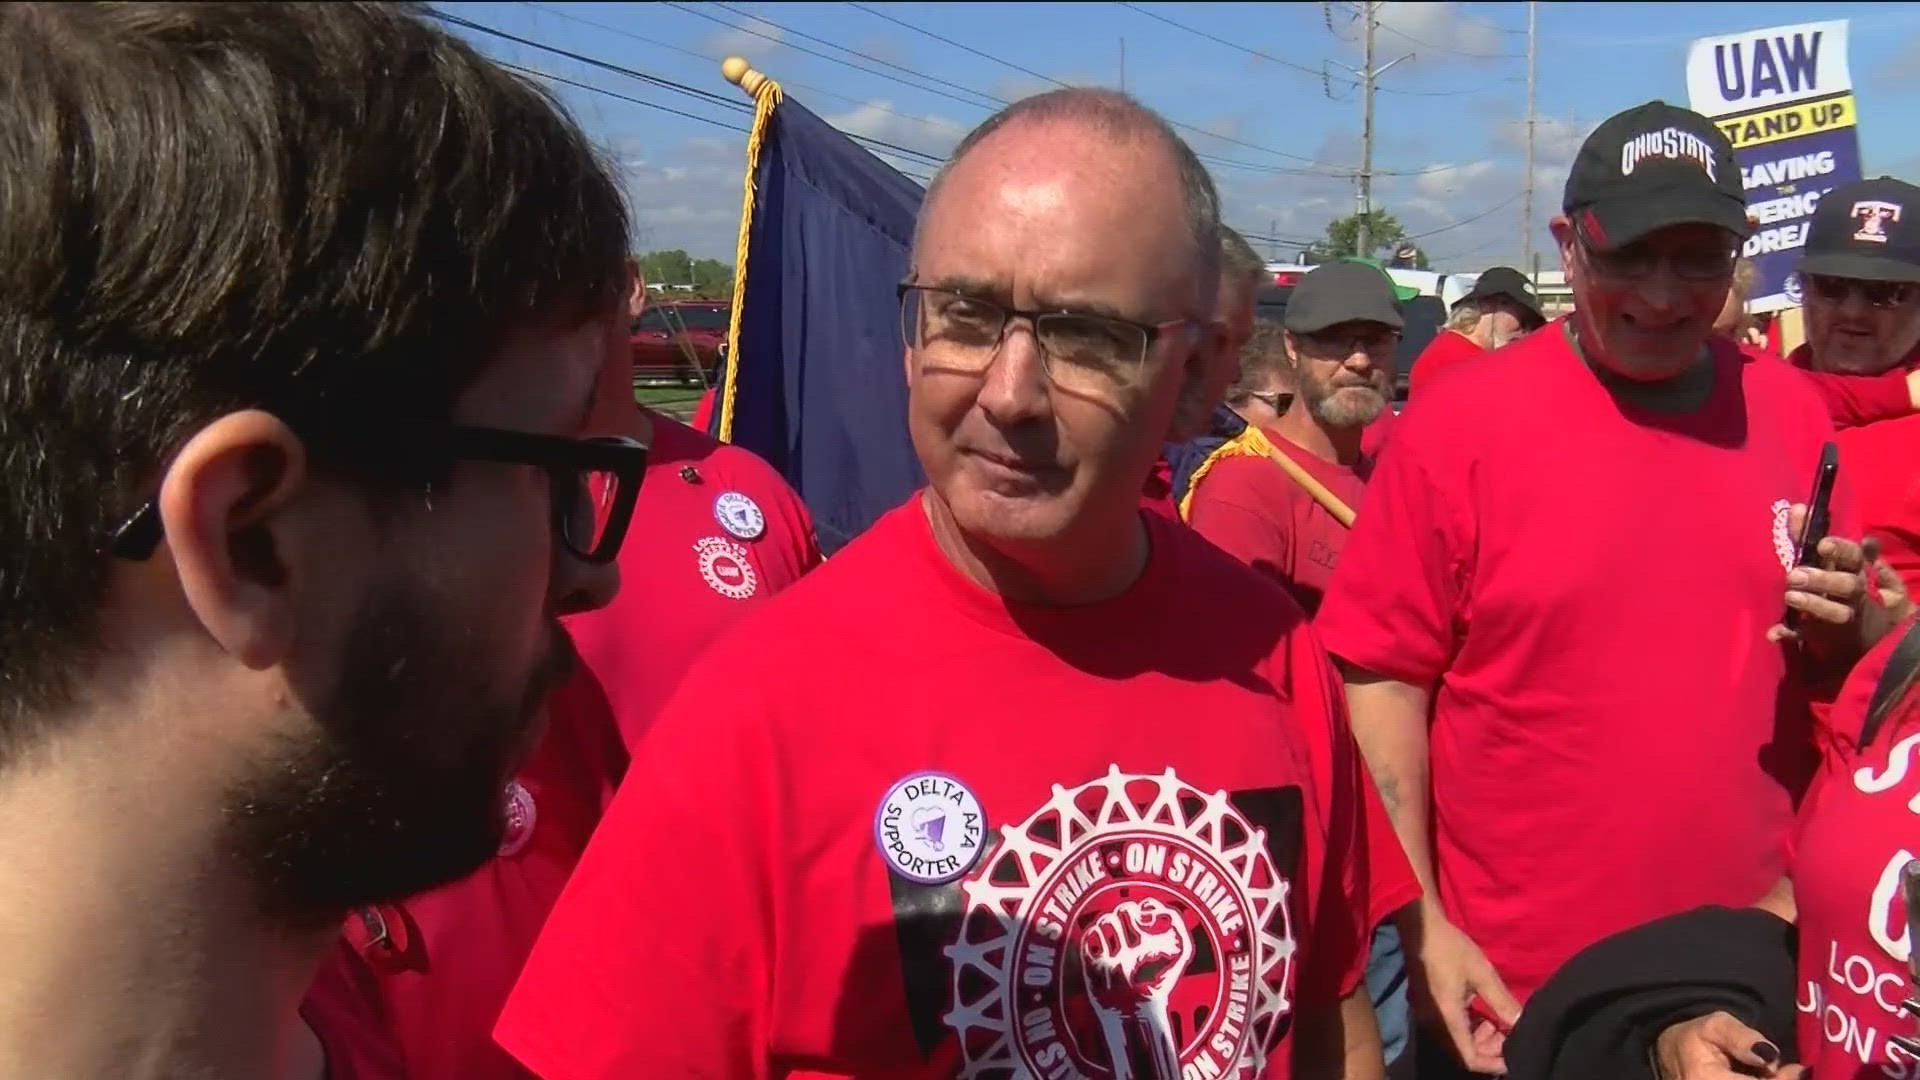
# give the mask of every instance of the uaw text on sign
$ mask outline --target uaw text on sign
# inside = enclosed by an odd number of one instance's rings
[[[1756,283],[1749,307],[1758,313],[1798,305],[1798,283],[1789,279],[1804,243],[1807,225],[1825,192],[1861,178],[1855,102],[1847,56],[1848,22],[1840,20],[1770,28],[1694,40],[1690,49],[1687,72],[1691,108],[1713,120],[1733,144],[1756,227],[1743,252],[1756,266]]]

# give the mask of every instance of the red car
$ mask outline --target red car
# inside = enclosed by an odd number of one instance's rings
[[[691,300],[650,305],[633,324],[630,340],[636,380],[655,381],[665,379],[703,385],[711,382],[727,331],[731,306],[725,301],[704,301]]]

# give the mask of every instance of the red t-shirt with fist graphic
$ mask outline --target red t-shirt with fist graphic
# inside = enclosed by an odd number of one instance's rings
[[[1555,325],[1442,377],[1398,420],[1392,447],[1380,458],[1314,624],[1330,652],[1369,672],[1432,691],[1429,742],[1434,855],[1441,903],[1522,1001],[1576,951],[1620,930],[1705,903],[1748,905],[1780,879],[1795,795],[1811,770],[1805,705],[1795,705],[1783,649],[1764,637],[1784,612],[1785,577],[1795,553],[1788,507],[1807,498],[1822,444],[1833,436],[1821,402],[1795,370],[1773,361],[1750,361],[1723,339],[1711,344],[1714,382],[1704,405],[1688,413],[1658,412],[1615,398]],[[1843,462],[1834,506],[1834,535],[1856,535]]]
[[[1115,1055],[1134,1063],[1134,1076],[1289,1076],[1288,1035],[1297,1013],[1327,1011],[1360,981],[1369,929],[1367,843],[1370,793],[1346,729],[1336,675],[1286,593],[1178,525],[1143,512],[1153,551],[1140,581],[1113,601],[1065,611],[1013,605],[965,580],[938,551],[918,496],[727,635],[695,668],[639,747],[627,779],[546,928],[495,1032],[501,1044],[546,1080],[628,1077],[952,1077],[965,1065],[1043,1075],[1106,1074]]]
[[[1920,804],[1920,693],[1910,692],[1887,717],[1864,752],[1855,746],[1876,685],[1906,628],[1902,625],[1887,637],[1856,666],[1830,711],[1831,726],[1823,730],[1823,765],[1802,808],[1792,873],[1799,926],[1798,1033],[1799,1061],[1812,1066],[1814,1075],[1843,1078],[1915,1075],[1919,1060],[1889,1040],[1889,1035],[1914,1033],[1913,1021],[1898,1010],[1911,991],[1907,964],[1911,948],[1900,888],[1901,868],[1920,853],[1915,813]]]

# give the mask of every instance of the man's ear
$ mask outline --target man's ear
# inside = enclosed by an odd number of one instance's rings
[[[1224,362],[1227,335],[1222,324],[1215,323],[1208,326],[1206,334],[1190,353],[1182,369],[1174,413],[1170,422],[1167,441],[1181,442],[1196,437],[1204,431],[1208,417],[1220,402],[1209,398],[1221,396],[1213,391],[1217,383],[1224,391],[1224,383],[1214,376]]]
[[[157,502],[167,547],[189,607],[219,646],[252,669],[263,669],[281,661],[291,648],[295,632],[286,539],[274,531],[285,526],[283,511],[306,481],[305,445],[282,420],[264,411],[250,410],[225,415],[194,434],[169,468]]]

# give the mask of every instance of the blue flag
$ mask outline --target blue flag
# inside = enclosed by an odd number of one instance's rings
[[[925,482],[909,441],[896,285],[904,279],[922,188],[845,135],[775,90],[775,104],[756,127],[758,156],[746,243],[737,267],[738,337],[729,352],[731,383],[723,381],[712,419],[712,434],[760,454],[794,486],[812,514],[821,548],[830,555]]]

